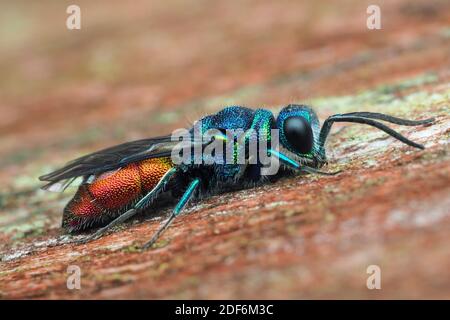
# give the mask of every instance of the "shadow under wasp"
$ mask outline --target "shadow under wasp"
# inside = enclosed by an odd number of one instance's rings
[[[63,190],[77,179],[82,179],[77,192],[64,209],[62,225],[68,232],[75,232],[94,227],[102,227],[80,241],[84,242],[98,238],[114,226],[121,223],[153,205],[163,193],[169,193],[177,202],[170,215],[144,247],[151,247],[159,237],[182,211],[192,198],[201,198],[237,187],[245,188],[277,180],[281,177],[298,173],[330,175],[335,174],[318,170],[326,163],[325,143],[334,122],[349,122],[369,125],[379,129],[406,144],[424,150],[423,146],[414,142],[377,120],[383,121],[399,125],[414,126],[433,123],[434,118],[418,121],[402,119],[380,113],[366,112],[356,112],[333,115],[327,118],[321,128],[317,115],[310,107],[303,105],[288,105],[280,111],[277,117],[270,111],[263,109],[253,109],[237,106],[226,107],[215,114],[204,117],[200,120],[202,132],[212,129],[223,131],[237,129],[247,130],[252,129],[259,134],[248,138],[269,141],[268,153],[282,163],[280,168],[275,175],[268,176],[262,175],[263,163],[230,163],[185,163],[177,164],[172,161],[172,151],[179,141],[173,139],[170,135],[128,142],[86,155],[70,162],[60,169],[40,177],[40,180],[49,182],[42,189],[57,191]],[[279,148],[274,148],[270,145],[272,128],[278,130],[279,138]],[[192,145],[205,147],[205,141],[192,138]],[[221,136],[225,141],[228,136]],[[244,145],[250,141],[244,140]]]

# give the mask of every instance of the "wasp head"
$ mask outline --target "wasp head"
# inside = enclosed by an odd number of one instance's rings
[[[324,154],[321,153],[321,147],[319,142],[320,126],[318,118],[314,111],[310,107],[303,105],[297,105],[291,104],[282,109],[279,114],[276,121],[276,126],[279,131],[280,147],[287,150],[296,157],[295,158],[298,162],[311,165],[315,167],[320,167],[325,161]]]

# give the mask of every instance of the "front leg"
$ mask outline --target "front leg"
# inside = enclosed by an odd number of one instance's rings
[[[327,175],[335,175],[341,172],[340,170],[335,172],[326,172],[304,165],[302,165],[290,158],[286,155],[285,154],[275,150],[271,149],[269,149],[269,153],[273,156],[277,157],[281,162],[290,168],[296,171],[301,171],[314,174]]]

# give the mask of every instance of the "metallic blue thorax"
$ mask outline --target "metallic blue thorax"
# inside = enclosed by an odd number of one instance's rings
[[[246,143],[248,143],[250,139],[265,140],[270,141],[270,131],[275,125],[275,120],[272,112],[264,109],[257,109],[255,110],[244,107],[236,106],[231,106],[226,108],[215,114],[207,116],[201,119],[201,129],[202,133],[206,132],[207,130],[214,129],[224,132],[227,130],[233,130],[240,129],[247,132],[247,131],[256,133],[256,135],[252,135],[246,136]],[[249,169],[248,166],[240,164],[215,164],[215,173],[216,177],[219,181],[228,182],[234,181],[242,174],[244,170]],[[250,131],[249,129],[254,129]]]
[[[255,110],[244,107],[236,106],[231,106],[226,108],[215,114],[207,116],[201,119],[203,132],[209,129],[229,130],[230,129],[242,129],[245,131],[252,129],[258,132],[262,129],[267,135],[270,135],[270,129],[275,127],[275,120],[272,112],[264,109],[257,109]]]

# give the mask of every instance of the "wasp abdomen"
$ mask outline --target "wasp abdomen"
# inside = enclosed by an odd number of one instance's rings
[[[149,191],[154,188],[159,181],[169,169],[173,166],[169,158],[156,158],[130,164],[116,171],[105,173],[99,176],[90,184],[82,184],[73,198],[67,205],[64,211],[63,222],[63,227],[71,231],[80,230],[95,225],[102,225],[109,221],[127,207],[135,202]]]

